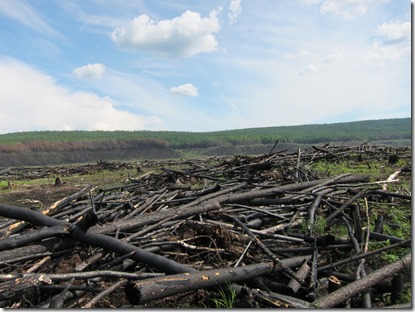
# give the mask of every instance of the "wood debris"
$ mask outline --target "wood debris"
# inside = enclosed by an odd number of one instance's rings
[[[204,160],[177,160],[157,162],[147,161],[137,165],[105,162],[68,169],[64,167],[26,170],[7,168],[0,170],[0,179],[10,180],[20,174],[26,178],[46,176],[52,171],[61,175],[69,170],[87,173],[91,170],[116,170],[121,167],[135,170],[126,183],[101,189],[87,184],[77,192],[39,211],[0,203],[0,269],[0,307],[73,308],[183,307],[185,301],[188,306],[212,306],[212,298],[222,289],[238,293],[235,307],[375,307],[380,305],[369,298],[391,292],[391,280],[398,273],[410,278],[393,279],[393,283],[410,284],[411,268],[410,251],[392,264],[380,266],[379,256],[386,251],[406,251],[411,245],[411,237],[401,238],[382,233],[383,218],[378,219],[374,231],[370,226],[370,216],[379,204],[388,203],[410,209],[412,194],[392,191],[387,185],[399,182],[399,174],[411,174],[411,168],[401,168],[380,181],[373,181],[368,176],[349,173],[323,176],[310,169],[312,163],[324,159],[328,161],[343,159],[369,163],[373,157],[384,159],[387,166],[391,155],[401,158],[410,157],[410,150],[362,144],[358,146],[318,146],[294,153],[276,152],[258,156],[211,157]],[[341,227],[347,230],[343,233],[333,231]],[[158,168],[147,173],[145,168]],[[385,242],[377,245],[372,242]]]

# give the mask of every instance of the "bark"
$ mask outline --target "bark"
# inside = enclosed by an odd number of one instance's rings
[[[0,251],[17,248],[20,247],[31,244],[31,243],[39,241],[43,239],[55,236],[68,234],[68,232],[62,224],[57,226],[43,228],[37,231],[33,231],[13,237],[8,237],[0,240]]]
[[[68,238],[62,237],[64,238],[53,238],[42,241],[34,245],[30,245],[17,248],[0,252],[0,267],[2,264],[11,263],[15,259],[28,257],[29,258],[38,255],[41,257],[48,255],[53,252],[57,252],[65,250],[74,247],[76,241],[69,237]]]
[[[341,303],[357,294],[374,285],[378,283],[384,279],[393,275],[406,268],[410,270],[412,261],[411,255],[410,253],[397,261],[372,272],[364,277],[341,288],[325,296],[319,298],[312,303],[315,308],[331,308]]]
[[[199,289],[220,285],[226,283],[232,283],[247,280],[262,275],[281,272],[282,268],[274,268],[273,263],[262,263],[260,264],[255,264],[234,268],[227,268],[180,274],[171,275],[163,277],[148,279],[137,282],[131,282],[127,284],[125,289],[126,295],[130,302],[135,305],[141,304],[152,300],[159,299],[169,296]],[[292,258],[281,260],[285,267],[295,267],[300,265],[304,260],[310,258],[301,256]]]
[[[20,296],[27,295],[33,292],[42,282],[42,278],[18,278],[13,280],[5,282],[0,284],[0,300],[9,300]]]
[[[296,273],[296,277],[300,280],[305,280],[307,276],[310,272],[310,268],[311,269],[307,262],[307,261],[308,260],[304,261],[302,265]],[[301,285],[297,280],[292,278],[288,284],[288,288],[290,288],[291,289],[293,293],[298,293],[296,292],[300,289]]]

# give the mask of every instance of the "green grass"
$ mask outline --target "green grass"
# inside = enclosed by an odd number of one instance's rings
[[[218,291],[219,293],[219,297],[210,299],[215,304],[215,308],[221,309],[224,308],[234,308],[237,294],[235,290],[230,288],[228,283],[228,286],[226,290],[223,290],[221,287]]]

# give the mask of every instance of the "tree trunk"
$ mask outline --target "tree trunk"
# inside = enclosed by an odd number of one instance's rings
[[[178,274],[160,277],[133,282],[128,283],[125,289],[126,295],[130,302],[135,305],[141,304],[152,300],[159,299],[169,296],[208,287],[216,286],[225,283],[231,283],[251,279],[258,276],[282,271],[282,268],[274,268],[273,263],[262,263],[249,265],[242,267],[217,269],[198,272]],[[286,267],[296,267],[300,265],[311,256],[301,256],[282,260],[281,261]]]
[[[409,253],[401,259],[395,262],[385,266],[377,270],[372,272],[364,277],[341,288],[325,296],[321,297],[313,302],[313,305],[317,308],[331,308],[346,300],[372,286],[378,283],[384,279],[391,276],[400,271],[406,268],[410,269],[412,261],[411,254]]]

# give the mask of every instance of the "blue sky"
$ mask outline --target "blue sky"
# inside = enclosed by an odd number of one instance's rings
[[[209,131],[244,128],[338,122],[373,119],[411,117],[411,2],[407,0],[214,0],[206,1],[184,0],[29,0],[0,0],[0,109],[0,133],[39,130],[158,130]]]

